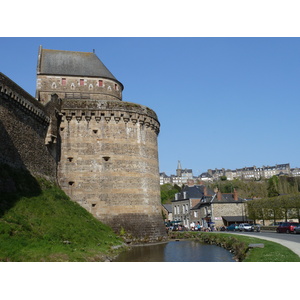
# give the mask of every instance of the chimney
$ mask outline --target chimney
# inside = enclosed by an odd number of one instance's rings
[[[235,188],[233,194],[234,201],[238,201],[238,193]]]
[[[218,191],[217,194],[217,200],[220,201],[222,200],[222,195],[220,191]]]

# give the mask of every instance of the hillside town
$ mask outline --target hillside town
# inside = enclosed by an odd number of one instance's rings
[[[266,179],[270,178],[275,175],[278,176],[284,175],[294,177],[300,176],[300,168],[296,167],[295,168],[291,168],[289,163],[283,164],[277,164],[274,166],[266,166],[258,167],[254,166],[250,167],[246,167],[233,170],[229,169],[208,169],[207,172],[204,172],[197,176],[194,176],[192,169],[182,168],[179,160],[176,171],[176,175],[172,175],[168,176],[165,172],[160,172],[160,185],[168,183],[172,184],[176,184],[180,186],[183,184],[187,184],[188,180],[193,180],[196,182],[212,182],[220,180],[222,177],[228,180],[240,179],[243,180],[253,180]]]
[[[228,170],[220,169],[210,170],[196,177],[193,173],[191,169],[182,169],[179,160],[175,175],[168,176],[164,173],[160,173],[160,184],[170,184],[182,187],[181,191],[175,194],[174,199],[168,204],[162,204],[164,216],[167,222],[172,222],[183,228],[188,229],[198,226],[206,230],[219,230],[232,224],[255,223],[256,220],[248,218],[245,204],[251,199],[246,199],[239,197],[237,189],[233,189],[231,193],[222,193],[218,188],[212,189],[208,188],[208,183],[220,180],[225,175],[227,180],[239,179],[244,180],[250,180],[267,179],[273,176],[300,176],[300,172],[299,168],[291,168],[289,164],[283,164],[258,168],[256,166],[233,170]]]

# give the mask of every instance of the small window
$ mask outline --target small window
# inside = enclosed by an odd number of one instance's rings
[[[119,91],[118,90],[118,86],[119,85],[115,84],[115,90]]]
[[[103,157],[104,161],[109,161],[110,159],[110,157],[106,156]]]
[[[80,79],[80,86],[84,86],[84,79]]]
[[[74,184],[74,181],[70,181],[69,184],[71,186],[75,185]]]
[[[103,86],[103,80],[99,80],[98,83],[100,88],[101,87]]]
[[[62,85],[65,86],[66,84],[66,78],[62,78]]]

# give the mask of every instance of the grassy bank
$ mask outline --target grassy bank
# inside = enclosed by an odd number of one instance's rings
[[[43,179],[39,179],[27,177],[27,179],[21,176],[16,176],[13,170],[6,169],[4,176],[2,171],[1,181],[7,180],[11,182],[12,191],[2,191],[0,195],[0,261],[102,261],[114,255],[118,248],[122,243],[121,239],[113,232],[111,228],[103,224],[97,220],[88,212],[80,206],[69,199],[62,190],[55,185]]]
[[[238,261],[249,262],[299,262],[300,260],[299,256],[289,249],[277,243],[257,238],[238,235],[220,233],[188,232],[173,232],[169,235],[171,239],[178,238],[192,238],[203,242],[220,246],[234,253],[235,257]],[[248,245],[251,244],[260,244],[263,243],[265,248],[249,248]]]

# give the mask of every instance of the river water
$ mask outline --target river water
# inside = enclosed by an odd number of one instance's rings
[[[210,245],[191,240],[181,240],[179,241],[171,241],[167,243],[159,244],[155,245],[139,246],[132,247],[132,249],[124,252],[119,255],[114,261],[117,262],[236,262],[233,258],[233,254],[223,248],[214,245]]]

